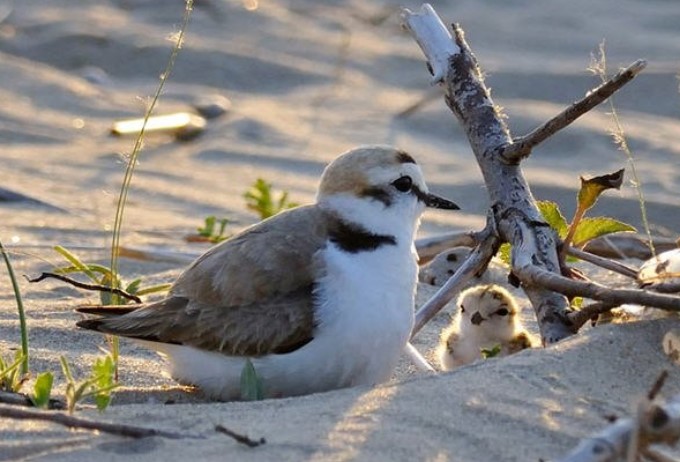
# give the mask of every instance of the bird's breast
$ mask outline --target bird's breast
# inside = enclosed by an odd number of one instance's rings
[[[377,382],[388,378],[408,339],[412,328],[417,265],[410,248],[396,246],[387,246],[371,252],[348,253],[337,247],[330,246],[323,251],[324,274],[319,281],[315,294],[316,300],[315,320],[317,325],[316,339],[331,338],[335,349],[342,354],[338,357],[338,367],[347,369],[347,375],[360,378],[352,384]]]

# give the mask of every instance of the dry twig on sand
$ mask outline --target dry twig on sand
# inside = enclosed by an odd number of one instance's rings
[[[575,333],[580,328],[583,316],[571,310],[567,296],[581,295],[610,303],[640,303],[671,310],[680,310],[680,297],[655,294],[639,290],[615,290],[589,282],[576,281],[562,276],[558,246],[560,242],[555,232],[542,218],[519,163],[530,155],[531,149],[593,108],[634,78],[645,66],[645,61],[637,61],[525,137],[512,138],[500,109],[493,102],[476,59],[465,40],[462,28],[453,24],[453,38],[432,7],[426,3],[418,14],[405,9],[403,15],[405,24],[425,54],[434,82],[444,86],[446,103],[463,126],[484,178],[491,205],[483,238],[478,239],[478,244],[469,259],[417,314],[414,333],[455,295],[457,287],[470,276],[484,268],[503,241],[512,244],[512,272],[517,277],[534,308],[544,344],[554,343]]]
[[[24,409],[13,406],[0,404],[0,417],[21,420],[38,420],[56,423],[71,428],[87,429],[122,436],[137,438],[156,436],[173,439],[190,438],[203,438],[199,436],[172,432],[151,428],[97,421],[76,417],[65,413],[57,412]]]
[[[680,439],[680,395],[676,395],[672,399],[665,401],[657,396],[667,376],[665,370],[656,381],[646,396],[640,400],[636,408],[635,417],[618,419],[612,424],[592,437],[585,439],[571,452],[558,462],[615,462],[620,460],[635,461],[642,455],[649,460],[660,461],[674,460],[655,449],[649,446],[661,443],[673,445]]]

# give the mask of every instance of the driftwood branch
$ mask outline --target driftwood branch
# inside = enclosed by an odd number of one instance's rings
[[[651,454],[659,460],[666,460],[663,455],[649,448],[650,445],[662,443],[672,445],[680,439],[680,395],[676,395],[667,402],[657,397],[651,392],[639,402],[635,418],[628,418],[620,419],[594,436],[583,440],[574,450],[558,462],[614,462],[622,460],[637,460],[628,458],[641,453],[646,455]],[[658,389],[666,376],[662,374],[654,387]]]
[[[531,265],[513,269],[516,276],[525,283],[540,285],[570,297],[580,296],[612,304],[619,305],[628,303],[651,306],[671,311],[680,311],[680,296],[652,292],[640,289],[613,289],[594,282],[579,281],[567,278]],[[568,313],[569,319],[572,313]]]
[[[560,113],[525,136],[515,139],[514,143],[509,145],[502,151],[501,156],[507,163],[517,163],[524,158],[530,155],[533,148],[573,122],[581,116],[606,100],[613,94],[630,81],[646,67],[646,61],[638,60],[603,84],[588,92],[585,97],[565,109]]]
[[[632,279],[637,279],[637,270],[629,267],[621,263],[605,258],[596,255],[573,247],[569,247],[566,252],[567,254],[600,267],[617,273]]]
[[[90,420],[59,412],[33,410],[0,404],[0,417],[22,420],[36,420],[52,422],[71,428],[77,428],[98,431],[121,436],[136,438],[140,438],[156,436],[173,439],[190,438],[203,438],[199,436],[170,432],[158,429]]]
[[[481,170],[490,199],[493,245],[483,243],[473,252],[471,257],[452,278],[417,314],[414,334],[453,296],[452,292],[471,274],[484,268],[491,257],[487,252],[504,241],[512,244],[512,268],[534,308],[544,345],[555,342],[575,333],[577,328],[570,318],[569,300],[563,293],[546,285],[546,274],[562,280],[560,266],[557,248],[559,240],[556,234],[542,218],[519,164],[533,146],[570,123],[574,119],[608,97],[645,66],[641,61],[606,85],[600,87],[557,119],[549,122],[526,137],[517,141],[523,146],[517,148],[500,110],[493,102],[476,59],[465,40],[464,33],[458,25],[453,25],[453,38],[430,5],[425,5],[418,14],[404,9],[403,16],[405,26],[415,38],[424,53],[435,78],[444,88],[446,102],[463,127]],[[579,289],[586,287],[593,292],[602,293],[592,287],[579,282]],[[667,304],[675,305],[675,301],[662,300]],[[445,45],[446,41],[453,41],[455,46]]]

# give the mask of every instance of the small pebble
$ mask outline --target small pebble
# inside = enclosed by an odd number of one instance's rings
[[[194,103],[195,110],[202,116],[207,119],[212,119],[217,118],[225,114],[231,107],[231,101],[224,96],[217,94],[201,97]]]

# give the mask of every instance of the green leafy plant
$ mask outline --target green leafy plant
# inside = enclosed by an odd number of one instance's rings
[[[264,399],[263,386],[261,379],[258,376],[253,364],[250,359],[247,359],[242,370],[240,380],[240,387],[241,399],[245,401],[252,401]]]
[[[25,358],[21,351],[17,351],[13,360],[8,360],[0,356],[0,390],[17,393],[28,379],[28,374],[24,374],[21,367]]]
[[[115,389],[118,385],[115,381],[115,376],[116,366],[112,354],[108,354],[103,358],[98,358],[94,364],[90,376],[80,382],[76,382],[65,357],[60,356],[61,367],[67,382],[65,395],[67,410],[71,415],[74,411],[77,403],[87,398],[93,398],[99,411],[103,411],[110,404],[111,398],[111,391]]]
[[[10,258],[1,242],[0,243],[0,252],[5,262],[13,289],[15,297],[20,325],[21,347],[22,362],[21,365],[21,372],[24,376],[29,373],[29,362],[28,339],[28,335],[24,308],[21,294],[11,262]]]
[[[218,219],[216,216],[212,215],[204,218],[204,226],[197,228],[198,236],[190,236],[190,240],[197,240],[206,242],[217,243],[221,242],[229,238],[231,234],[225,234],[225,229],[229,222],[229,219],[225,218]]]
[[[40,408],[48,408],[50,401],[53,382],[53,374],[50,372],[43,372],[38,375],[34,385],[34,392],[31,400],[34,406]]]
[[[623,169],[613,173],[587,179],[581,178],[581,187],[577,195],[577,207],[573,218],[569,224],[556,203],[549,201],[537,201],[538,208],[545,221],[552,227],[563,241],[562,256],[566,255],[566,250],[569,245],[581,248],[586,245],[589,241],[602,236],[614,233],[637,231],[634,227],[630,225],[609,217],[585,217],[586,212],[592,208],[601,194],[608,189],[619,189],[622,183],[624,170]],[[510,244],[504,243],[499,250],[498,255],[506,263],[510,264]]]
[[[257,213],[261,219],[265,219],[275,215],[284,210],[296,207],[300,204],[288,201],[288,191],[283,191],[275,199],[272,185],[259,177],[246,193],[244,193],[247,208]]]
[[[501,350],[501,346],[502,345],[498,344],[493,346],[494,347],[489,349],[483,348],[480,351],[482,358],[487,359],[498,356],[500,354]]]

